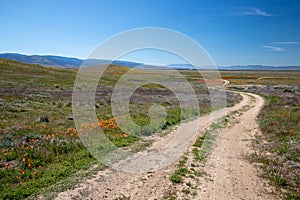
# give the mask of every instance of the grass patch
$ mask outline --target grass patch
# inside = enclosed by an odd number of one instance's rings
[[[198,162],[201,161],[201,162],[205,159],[213,144],[218,135],[219,129],[220,129],[226,126],[227,122],[228,122],[226,117],[217,123],[213,123],[210,128],[210,129],[206,131],[203,135],[199,137],[193,145],[192,153],[194,157],[194,160]],[[191,167],[186,167],[186,164],[188,160],[188,156],[183,156],[181,160],[180,160],[174,173],[169,178],[171,182],[175,184],[179,184],[184,183],[184,179],[185,177],[193,179],[195,179],[195,176],[201,176],[203,172],[197,171],[193,168],[197,166],[195,163],[191,163]],[[191,192],[185,191],[184,194],[188,194]],[[188,186],[191,183],[187,183]]]
[[[211,124],[210,128],[201,136],[199,137],[193,145],[195,148],[192,149],[192,152],[194,156],[195,161],[204,161],[207,156],[211,150],[219,134],[220,129],[225,127],[227,125],[228,121],[227,117],[224,117],[223,119],[218,122]]]
[[[170,181],[173,183],[183,183],[183,177],[188,176],[186,175],[190,173],[190,172],[187,168],[183,167],[181,167],[177,169],[170,177]]]

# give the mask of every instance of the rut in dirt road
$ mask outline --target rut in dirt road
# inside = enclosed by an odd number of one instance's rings
[[[243,100],[233,107],[227,108],[227,114],[230,114],[228,126],[224,129],[220,130],[220,137],[215,141],[215,145],[204,166],[201,164],[195,164],[194,158],[192,153],[187,153],[185,156],[187,160],[186,168],[191,172],[184,180],[182,184],[174,184],[170,181],[170,177],[178,167],[178,161],[157,171],[149,173],[129,173],[117,171],[110,169],[104,171],[100,171],[91,178],[85,180],[74,188],[61,193],[58,195],[57,199],[129,199],[134,200],[153,199],[169,199],[173,197],[176,199],[275,199],[274,196],[268,194],[269,190],[267,185],[257,176],[258,172],[255,169],[245,158],[251,153],[250,143],[254,136],[258,132],[258,127],[256,121],[256,117],[264,103],[263,98],[257,95],[241,93]],[[201,126],[198,130],[198,136],[204,133],[206,128],[210,127],[211,123],[211,114],[199,118]],[[171,137],[176,137],[172,131],[171,133],[155,142],[150,148],[159,148]],[[222,118],[222,111],[214,111],[215,114]],[[198,177],[193,174],[200,174],[203,170],[205,174]],[[192,152],[194,147],[192,145],[187,152]]]

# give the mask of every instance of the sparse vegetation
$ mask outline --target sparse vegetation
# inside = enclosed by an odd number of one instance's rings
[[[195,161],[199,161],[203,162],[208,155],[212,148],[219,134],[220,129],[223,128],[227,125],[228,121],[227,117],[225,117],[225,118],[216,123],[213,123],[210,127],[210,129],[206,131],[203,135],[199,137],[193,145],[195,148],[192,149],[192,152],[194,156]]]
[[[226,126],[228,121],[226,117],[218,122],[211,125],[209,129],[204,132],[203,135],[199,136],[197,140],[194,143],[191,152],[187,152],[181,159],[178,163],[177,168],[173,174],[169,178],[171,182],[175,185],[181,185],[181,191],[188,198],[192,198],[197,195],[197,185],[195,184],[199,180],[196,177],[202,176],[204,172],[202,171],[202,167],[205,162],[205,159],[209,154],[217,137],[220,132],[220,130]]]

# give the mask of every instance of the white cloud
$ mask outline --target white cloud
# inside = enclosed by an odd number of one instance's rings
[[[289,41],[287,42],[272,42],[275,44],[281,44],[286,45],[293,44],[297,44],[300,42],[296,41]]]
[[[267,16],[272,16],[271,14],[267,13],[268,12],[262,10],[258,8],[254,8],[250,7],[248,8],[243,12],[239,14],[242,15],[247,15],[260,16],[264,16],[269,17]]]
[[[261,47],[269,49],[273,51],[277,51],[280,52],[285,51],[285,49],[278,47],[270,46],[266,46],[264,45]]]

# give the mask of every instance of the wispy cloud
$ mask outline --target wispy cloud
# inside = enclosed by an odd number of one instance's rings
[[[267,46],[263,45],[262,47],[264,48],[271,49],[269,50],[280,52],[285,51],[285,49],[278,47],[271,46]]]
[[[272,42],[275,44],[290,45],[288,44],[297,44],[300,42],[296,41],[288,41],[286,42]]]
[[[266,12],[267,11],[260,10],[262,9],[251,7],[247,7],[249,8],[245,8],[244,11],[240,12],[239,15],[248,15],[259,16],[263,16],[267,17],[272,16],[271,14]]]

